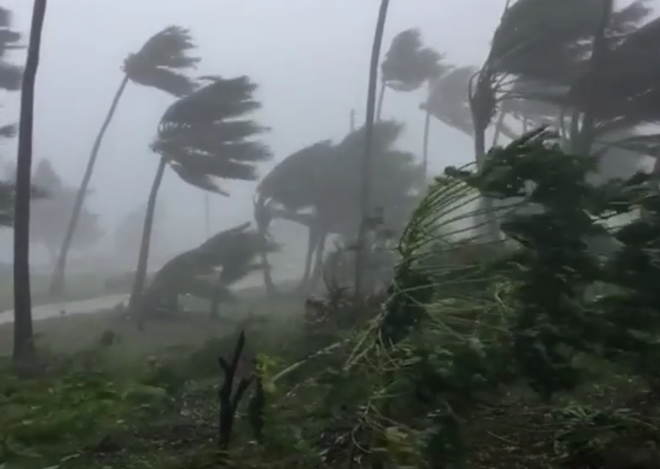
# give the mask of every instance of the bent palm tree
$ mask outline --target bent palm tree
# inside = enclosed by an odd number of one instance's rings
[[[114,97],[109,110],[93,145],[81,184],[79,188],[69,224],[59,255],[50,288],[51,294],[61,294],[64,288],[66,263],[73,237],[103,139],[116,110],[119,102],[129,82],[158,89],[177,97],[188,95],[195,89],[195,83],[183,72],[195,67],[200,59],[188,55],[194,48],[189,31],[177,26],[170,26],[150,38],[137,53],[131,54],[125,59],[122,69],[124,76]]]
[[[313,144],[298,151],[283,160],[264,177],[257,188],[255,202],[255,219],[258,231],[265,239],[268,235],[269,226],[274,217],[295,222],[307,227],[309,231],[308,248],[304,271],[299,288],[303,290],[310,274],[313,254],[318,245],[325,230],[322,217],[318,212],[321,197],[328,181],[327,169],[333,164],[334,148],[330,139]],[[264,268],[264,284],[270,296],[278,293],[269,268]],[[266,253],[262,253],[262,262],[268,267]]]
[[[249,222],[216,234],[197,247],[176,256],[169,261],[154,275],[153,280],[144,293],[144,305],[149,314],[177,312],[178,308],[178,296],[189,294],[201,298],[212,299],[214,311],[220,301],[231,301],[233,297],[229,287],[252,272],[262,269],[263,265],[255,261],[261,251],[276,251],[276,246],[268,242],[254,229],[249,229]]]
[[[14,336],[13,359],[16,364],[29,364],[34,358],[35,353],[33,339],[29,262],[30,216],[32,149],[35,84],[39,61],[41,39],[47,4],[46,0],[35,0],[33,9],[27,60],[23,78],[19,127],[19,139],[16,178],[14,245]]]
[[[156,139],[151,149],[161,157],[149,197],[135,279],[129,304],[134,309],[138,304],[145,284],[152,226],[158,192],[166,166],[170,167],[182,180],[202,190],[229,196],[214,182],[215,178],[251,181],[257,179],[256,164],[270,159],[271,154],[267,147],[253,138],[267,130],[246,117],[261,106],[253,97],[256,86],[247,76],[225,79],[215,77],[206,77],[211,83],[172,104],[165,112],[160,122]]]
[[[440,74],[443,68],[441,64],[443,56],[432,48],[423,47],[420,30],[413,28],[401,32],[395,36],[381,65],[381,87],[376,110],[376,120],[381,120],[385,91],[388,88],[401,92],[409,92],[417,90],[430,80]]]
[[[326,238],[330,235],[338,235],[353,242],[358,228],[361,211],[354,201],[359,198],[361,189],[360,168],[366,132],[363,126],[334,146],[330,141],[322,141],[304,148],[286,158],[263,179],[258,187],[255,205],[255,218],[260,232],[265,236],[269,223],[276,218],[284,219],[306,226],[310,232],[304,272],[298,289],[302,291],[313,289],[321,271]],[[402,126],[391,121],[383,121],[375,123],[373,138],[373,176],[372,198],[374,207],[382,207],[382,227],[397,234],[417,200],[417,194],[423,182],[422,168],[415,163],[415,155],[397,150],[395,145],[402,131]],[[276,289],[266,270],[265,279],[269,292],[275,293]],[[344,283],[353,281],[341,279]]]
[[[591,109],[594,99],[585,100],[594,84],[591,68],[600,49],[607,50],[618,47],[625,38],[635,31],[651,11],[644,0],[638,0],[625,7],[604,15],[605,2],[590,0],[519,0],[506,9],[494,34],[489,54],[484,64],[471,83],[470,100],[474,130],[475,157],[479,166],[483,165],[486,156],[485,133],[503,100],[510,98],[512,88],[520,80],[544,86],[551,91],[549,96],[541,97],[545,101],[550,100],[562,111],[557,114],[566,114],[571,122],[574,145],[579,141],[581,150],[587,151],[593,142],[584,142],[586,134],[591,141],[598,132],[589,129],[598,125],[591,121],[596,120],[596,109]],[[499,229],[491,216],[487,216],[489,237],[498,238]],[[574,86],[579,82],[583,83],[588,76],[588,88],[583,87],[579,90]],[[615,92],[613,96],[620,96],[621,92]],[[607,69],[617,69],[610,64]],[[599,83],[604,78],[599,74]],[[492,212],[491,207],[486,207],[488,212]],[[599,92],[599,98],[606,96]]]
[[[366,109],[364,152],[362,160],[360,192],[360,202],[361,214],[357,244],[355,278],[355,296],[358,300],[361,296],[361,283],[363,267],[367,264],[366,251],[361,248],[365,243],[370,223],[369,217],[372,210],[370,198],[371,194],[372,144],[376,114],[376,92],[378,81],[378,66],[380,58],[380,53],[389,4],[389,0],[381,0],[380,8],[374,35],[369,72],[369,82]]]

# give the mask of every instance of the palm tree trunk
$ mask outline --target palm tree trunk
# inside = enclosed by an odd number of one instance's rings
[[[590,154],[591,147],[593,143],[594,137],[596,116],[594,114],[594,108],[599,98],[599,73],[604,67],[607,51],[607,28],[611,21],[614,5],[614,0],[606,0],[603,4],[601,20],[595,33],[589,67],[590,79],[589,95],[585,103],[584,114],[583,120],[577,147],[577,153],[586,155]]]
[[[33,8],[28,52],[26,66],[23,77],[20,112],[18,152],[16,174],[14,247],[14,333],[13,360],[16,365],[23,366],[32,364],[35,358],[35,350],[33,340],[33,330],[31,302],[29,251],[31,181],[32,152],[35,85],[39,61],[41,39],[47,4],[47,0],[35,0]]]
[[[308,234],[308,246],[305,260],[304,271],[300,282],[298,286],[298,292],[304,292],[308,285],[312,271],[312,264],[314,256],[320,237],[320,232],[316,223],[312,223],[309,227]]]
[[[155,211],[158,192],[161,184],[166,166],[166,162],[165,158],[161,158],[159,164],[151,189],[149,196],[145,218],[137,266],[129,302],[129,309],[137,316],[140,327],[143,319],[142,312],[138,308],[146,280],[148,263],[149,251]]]
[[[493,138],[491,146],[496,146],[502,133],[502,128],[504,124],[504,119],[507,113],[503,110],[501,110],[499,114],[498,118],[496,122],[495,127]]]
[[[426,112],[423,139],[423,169],[424,181],[426,181],[428,174],[428,158],[429,140],[431,117],[431,113],[427,110]]]
[[[315,256],[314,265],[310,282],[309,287],[309,291],[312,292],[316,290],[319,281],[322,277],[322,273],[324,260],[325,248],[326,243],[328,234],[327,230],[323,230],[320,235],[317,244]]]
[[[384,29],[390,0],[381,0],[380,8],[375,31],[371,55],[366,115],[365,128],[365,145],[361,171],[360,199],[361,215],[359,226],[355,271],[355,297],[359,300],[362,296],[363,279],[365,268],[368,264],[366,245],[371,208],[370,203],[371,192],[373,135],[376,110],[376,97],[378,82],[378,72]],[[384,83],[379,102],[382,106],[382,96],[384,96]]]
[[[210,236],[210,199],[208,193],[204,193],[204,211],[205,233],[205,239],[208,239]]]
[[[109,110],[93,145],[87,164],[82,181],[77,193],[76,198],[69,223],[59,255],[56,267],[51,280],[50,289],[50,295],[59,295],[63,293],[65,286],[65,276],[66,264],[68,255],[79,219],[95,165],[104,136],[115,113],[116,109],[129,81],[128,75],[125,75],[114,97]]]
[[[384,81],[381,84],[380,94],[379,94],[377,107],[376,116],[376,121],[380,121],[381,120],[383,105],[386,89],[386,85]]]
[[[500,238],[500,230],[495,211],[493,199],[489,197],[482,196],[479,205],[479,209],[480,213],[477,224],[477,233],[482,228],[482,224],[486,226],[486,236],[489,242],[497,242]],[[486,155],[486,143],[485,145],[486,134],[485,129],[475,129],[474,142],[474,146],[478,170],[484,167]]]

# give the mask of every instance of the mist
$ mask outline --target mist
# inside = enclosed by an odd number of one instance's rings
[[[162,0],[156,8],[127,0],[60,0],[49,5],[37,84],[34,162],[49,159],[68,186],[78,186],[94,139],[122,75],[121,66],[126,56],[140,48],[147,38],[172,23],[190,29],[202,60],[196,74],[247,75],[259,85],[257,96],[264,106],[255,117],[271,129],[263,138],[275,154],[273,160],[260,166],[261,176],[295,150],[322,139],[341,139],[348,131],[350,110],[355,109],[357,125],[363,124],[369,59],[378,3],[341,0],[302,0],[221,2]],[[105,267],[117,257],[111,236],[124,216],[145,202],[158,159],[149,149],[161,114],[174,99],[158,91],[141,86],[129,86],[105,137],[91,184],[93,192],[86,203],[98,215],[106,234],[94,247],[73,254],[69,269],[87,269],[97,261]],[[384,48],[401,29],[420,28],[426,44],[445,53],[448,61],[458,65],[482,63],[493,30],[504,7],[504,1],[465,0],[461,2],[394,2],[387,23]],[[203,193],[166,171],[157,204],[164,217],[158,235],[162,240],[152,268],[164,259],[205,240]],[[210,233],[218,231],[252,219],[252,197],[257,183],[222,181],[222,186],[231,196],[211,195]],[[418,106],[424,97],[421,92],[389,94],[383,118],[394,117],[406,125],[398,147],[420,154],[424,117]],[[435,122],[430,144],[431,172],[438,172],[448,165],[460,165],[472,160],[471,141],[465,135]],[[273,265],[301,265],[307,235],[304,229],[276,224],[273,231],[286,233],[284,253],[273,257]],[[14,29],[28,35],[31,3],[13,0],[2,4],[15,12]],[[16,121],[18,116],[18,93],[5,96],[5,120]],[[49,269],[47,256],[38,248],[33,248],[31,256],[35,270]],[[2,235],[0,259],[9,263],[12,255],[10,231]],[[15,139],[2,147],[2,163],[14,161]],[[12,54],[13,63],[22,63],[26,57],[23,50]],[[118,262],[115,268],[130,268]]]

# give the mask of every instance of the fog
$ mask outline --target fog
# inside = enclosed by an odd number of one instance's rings
[[[148,37],[172,23],[189,29],[199,47],[198,54],[202,59],[198,74],[246,75],[259,84],[258,97],[264,105],[255,118],[272,129],[264,138],[276,157],[260,167],[262,175],[284,158],[301,147],[326,138],[340,139],[348,132],[350,110],[355,108],[358,125],[364,118],[370,52],[379,2],[375,0],[233,0],[172,0],[146,1],[124,0],[60,0],[49,2],[37,86],[34,161],[49,158],[65,181],[75,187],[79,184],[93,141],[122,76],[120,67],[127,54],[137,51]],[[121,217],[145,203],[158,159],[149,149],[160,115],[174,99],[153,89],[130,85],[105,138],[91,185],[95,191],[87,206],[100,215],[109,236],[83,256],[92,257],[111,250],[110,236]],[[384,51],[395,34],[407,28],[419,27],[426,44],[446,54],[449,63],[480,65],[487,51],[488,43],[504,7],[505,0],[463,0],[457,2],[430,0],[392,1],[383,44]],[[157,204],[164,214],[161,229],[166,240],[165,253],[173,254],[196,245],[205,238],[203,193],[167,171]],[[231,197],[211,196],[211,232],[218,231],[252,219],[252,196],[257,183],[222,182]],[[399,146],[420,154],[424,117],[418,106],[423,94],[389,93],[383,116],[391,116],[407,125]],[[431,171],[440,171],[445,165],[458,165],[471,161],[471,141],[460,133],[435,121],[430,143]],[[15,29],[28,34],[31,3],[24,0],[5,0],[2,4],[15,12]],[[18,120],[18,92],[3,98],[5,121]],[[11,260],[11,231],[2,234],[2,259]],[[13,162],[15,139],[2,148],[3,162]],[[42,265],[46,259],[39,249],[33,247],[33,264]],[[303,245],[289,229],[288,244]],[[15,63],[24,61],[24,53],[15,53]],[[300,229],[301,242],[306,234]]]

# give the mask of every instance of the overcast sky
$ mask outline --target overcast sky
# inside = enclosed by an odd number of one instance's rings
[[[172,23],[190,29],[199,48],[200,74],[248,75],[260,85],[258,96],[264,105],[257,118],[273,130],[264,137],[278,160],[307,144],[326,138],[340,139],[348,129],[350,108],[356,108],[358,121],[364,118],[370,49],[380,1],[374,0],[51,0],[48,7],[37,86],[35,133],[35,160],[49,157],[68,183],[78,185],[94,138],[122,76],[120,67],[127,54],[138,50],[147,38]],[[160,116],[173,99],[158,91],[130,85],[107,134],[92,181],[95,194],[90,204],[110,225],[135,206],[145,202],[158,160],[148,149]],[[486,54],[490,37],[503,9],[504,0],[392,0],[383,45],[384,52],[395,34],[410,27],[420,27],[426,43],[445,53],[449,61],[458,64],[479,64]],[[167,216],[170,233],[180,247],[196,245],[204,233],[202,193],[168,173],[159,200]],[[407,124],[401,147],[420,153],[424,117],[418,109],[421,94],[389,94],[383,113]],[[213,196],[213,226],[218,229],[251,219],[252,195],[255,183],[224,183],[233,195],[229,198]],[[439,170],[447,165],[468,162],[471,152],[468,138],[436,122],[432,132],[431,151],[433,168]],[[15,11],[15,28],[28,33],[32,2],[27,0],[0,0],[1,4]],[[3,121],[17,118],[18,96],[5,98]],[[263,166],[262,175],[273,165]]]

